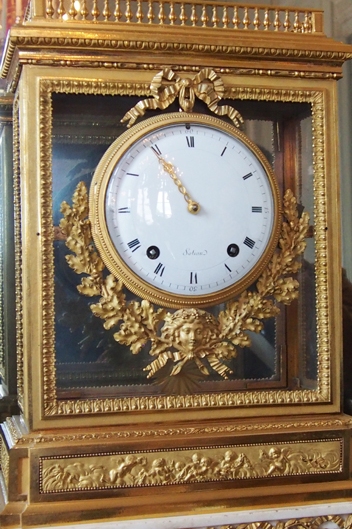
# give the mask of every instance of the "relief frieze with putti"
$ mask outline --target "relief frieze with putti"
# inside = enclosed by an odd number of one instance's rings
[[[109,489],[164,485],[171,485],[200,482],[247,480],[271,477],[338,473],[342,471],[342,443],[340,439],[333,439],[316,442],[310,441],[299,443],[285,443],[278,445],[263,444],[258,446],[234,445],[221,448],[217,447],[170,451],[135,452],[129,454],[114,452],[93,455],[45,457],[41,458],[40,467],[40,492],[45,494],[59,492],[73,492],[78,490]]]

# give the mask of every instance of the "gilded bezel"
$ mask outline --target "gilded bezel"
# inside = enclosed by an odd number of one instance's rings
[[[273,172],[268,161],[258,147],[244,134],[233,126],[215,117],[202,114],[190,113],[169,113],[159,116],[150,118],[140,123],[124,133],[110,146],[102,158],[95,172],[90,189],[90,219],[94,242],[104,263],[111,273],[120,280],[133,293],[158,305],[174,308],[189,306],[203,307],[218,304],[233,298],[244,290],[256,280],[268,264],[277,245],[280,229],[281,206],[279,189]],[[177,123],[194,123],[218,129],[237,138],[250,150],[260,163],[266,174],[271,190],[273,201],[273,222],[271,234],[266,248],[252,268],[244,277],[223,289],[209,294],[199,295],[187,295],[176,294],[156,287],[145,281],[129,268],[118,252],[110,237],[105,216],[105,198],[110,179],[115,168],[123,157],[134,144],[148,134]]]

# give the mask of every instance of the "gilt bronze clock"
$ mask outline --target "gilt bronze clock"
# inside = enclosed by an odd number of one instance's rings
[[[115,4],[114,10],[99,1],[80,6],[37,2],[26,20],[11,29],[1,70],[9,92],[13,92],[14,216],[17,390],[21,416],[9,416],[1,427],[2,526],[29,526],[85,520],[137,518],[200,511],[318,502],[352,497],[350,446],[351,418],[341,412],[341,256],[337,138],[337,83],[344,61],[352,57],[352,48],[325,37],[320,10],[164,1]]]

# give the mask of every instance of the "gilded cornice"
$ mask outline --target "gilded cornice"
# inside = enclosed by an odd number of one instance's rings
[[[46,22],[44,26],[32,25],[15,26],[11,29],[4,53],[1,69],[1,76],[11,81],[11,91],[15,90],[22,66],[28,64],[61,67],[65,66],[78,67],[109,68],[152,67],[159,67],[169,61],[173,69],[177,67],[184,69],[202,67],[202,62],[223,68],[237,69],[239,74],[272,75],[316,76],[340,78],[342,63],[352,57],[352,47],[335,41],[322,35],[305,35],[297,34],[261,32],[258,47],[258,33],[253,31],[239,32],[217,28],[169,27],[150,27],[131,23],[118,26],[98,24],[93,32],[89,24],[79,24],[63,25]],[[197,54],[197,67],[190,63],[193,54]],[[249,57],[252,65],[250,71],[244,63]],[[253,67],[256,60],[261,63],[257,68]]]
[[[177,437],[182,439],[207,436],[236,437],[257,434],[289,434],[293,432],[318,432],[323,430],[331,432],[342,431],[352,428],[352,420],[349,416],[339,415],[310,419],[301,419],[293,417],[289,420],[284,419],[267,421],[249,422],[235,422],[228,424],[223,423],[202,425],[196,424],[189,426],[176,425],[173,427],[129,429],[123,428],[91,428],[87,430],[72,433],[70,429],[55,433],[43,431],[39,433],[23,434],[11,418],[6,419],[6,425],[13,441],[16,445],[27,446],[40,445],[44,447],[72,443],[78,445],[96,443],[111,443],[125,441],[136,441],[140,440],[147,441],[158,440]]]

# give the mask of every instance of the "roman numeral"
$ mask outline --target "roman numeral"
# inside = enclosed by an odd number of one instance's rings
[[[161,151],[157,144],[155,144],[151,147],[153,151],[154,151],[157,156],[160,155],[161,155]]]
[[[244,180],[245,180],[251,177],[252,175],[251,171],[250,173],[247,174],[242,177],[243,179]]]
[[[154,272],[155,274],[159,274],[160,271],[160,278],[163,274],[165,269],[165,266],[161,263],[159,263],[155,269]]]
[[[255,243],[255,241],[254,241],[248,237],[246,237],[244,241],[242,242],[250,248],[252,249],[254,247]]]
[[[123,207],[118,209],[118,213],[129,213],[131,212],[129,208],[130,207]]]
[[[262,207],[258,206],[252,206],[252,212],[257,213],[262,213]]]
[[[191,272],[190,275],[190,284],[197,284],[197,273]]]
[[[129,248],[132,249],[132,253],[141,247],[140,241],[137,239],[135,239],[127,243]]]
[[[224,264],[225,268],[230,272],[232,272],[232,271],[229,266],[225,263]]]
[[[188,147],[194,147],[195,145],[194,141],[194,137],[192,136],[186,136],[187,143]]]

